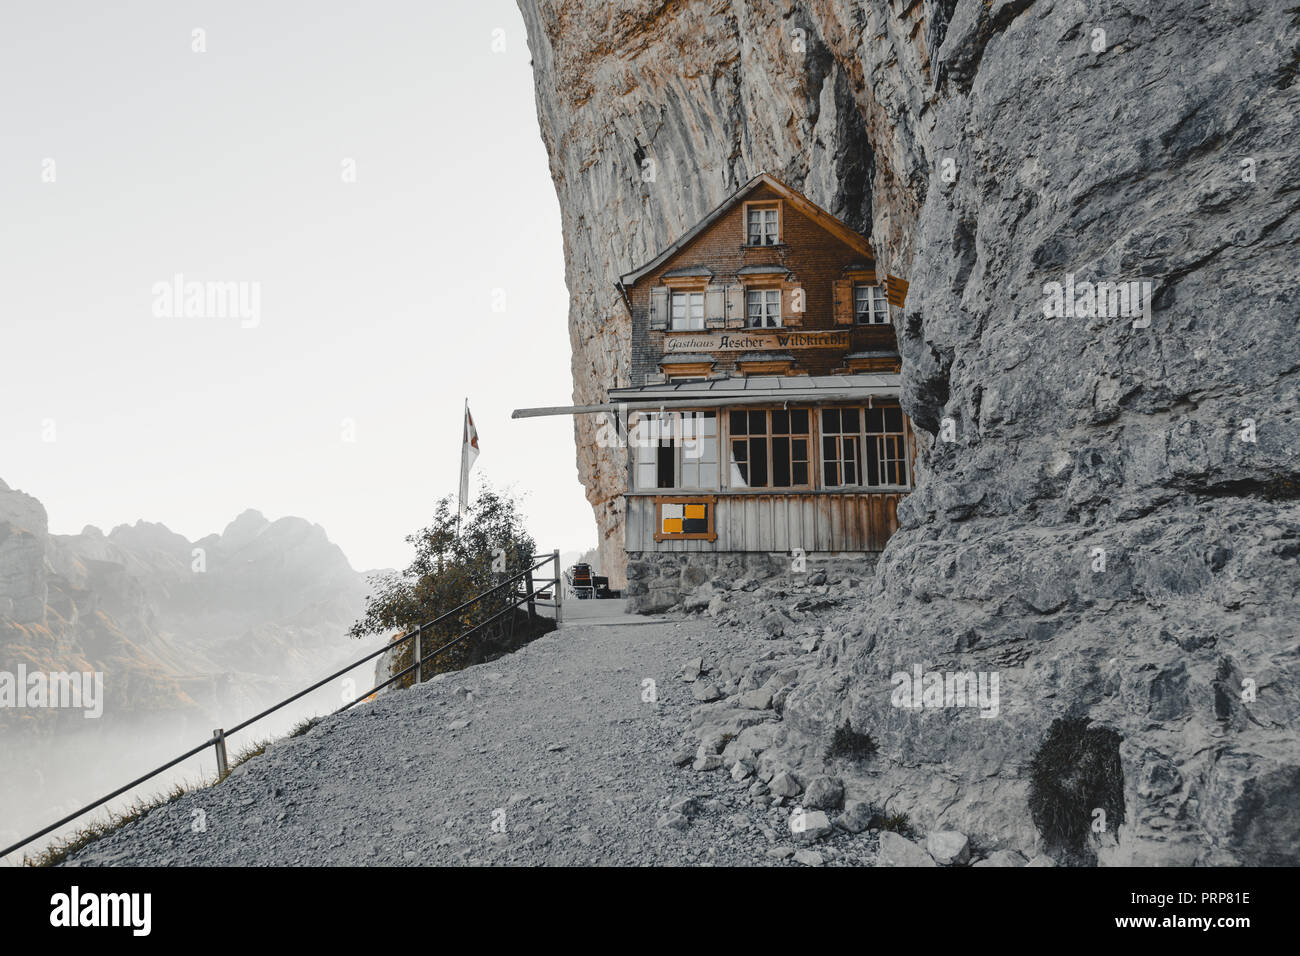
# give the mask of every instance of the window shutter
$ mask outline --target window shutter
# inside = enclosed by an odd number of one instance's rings
[[[727,314],[726,289],[719,285],[708,285],[705,291],[705,320],[707,328],[721,328],[725,326]]]
[[[782,312],[783,322],[785,326],[797,327],[803,324],[806,307],[806,301],[804,291],[800,285],[786,282],[782,286]]]
[[[746,306],[743,286],[737,284],[727,286],[725,291],[726,305],[726,329],[740,329],[745,327]]]
[[[650,294],[650,330],[666,330],[669,325],[669,289],[665,287],[653,287]]]
[[[896,276],[888,275],[885,282],[887,300],[892,306],[903,307],[908,289],[909,283]]]
[[[834,281],[833,285],[834,299],[834,320],[836,324],[852,325],[853,321],[853,280],[843,279]]]

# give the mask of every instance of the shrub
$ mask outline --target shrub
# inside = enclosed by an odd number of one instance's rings
[[[877,746],[871,735],[857,732],[852,727],[848,719],[836,730],[826,751],[826,759],[843,758],[858,761],[865,761],[877,752]]]
[[[1123,773],[1119,753],[1120,736],[1115,730],[1089,726],[1089,718],[1059,718],[1054,720],[1044,740],[1031,759],[1029,801],[1032,818],[1048,849],[1058,851],[1066,861],[1080,864],[1095,863],[1095,852],[1089,842],[1089,835],[1097,808],[1105,811],[1106,825],[1112,832],[1124,821]]]
[[[525,529],[518,501],[487,486],[481,491],[464,518],[458,521],[455,496],[448,495],[437,503],[433,523],[405,540],[416,547],[415,559],[404,572],[388,572],[371,579],[374,594],[368,595],[364,617],[349,629],[353,637],[388,633],[399,639],[419,625],[434,620],[505,580],[507,571],[512,574],[531,565],[536,545]],[[470,665],[482,657],[486,648],[504,649],[507,641],[519,642],[513,633],[523,612],[506,614],[465,641],[435,655],[431,651],[448,643],[468,629],[501,613],[512,603],[514,587],[507,586],[479,600],[441,624],[422,631],[423,679]],[[395,654],[394,674],[414,664],[414,640],[410,640]],[[414,684],[414,673],[405,675],[395,686],[404,687]],[[550,623],[524,639],[554,627]]]

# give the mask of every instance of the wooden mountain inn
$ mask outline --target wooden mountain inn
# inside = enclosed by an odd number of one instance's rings
[[[911,487],[915,443],[909,422],[899,406],[899,357],[892,318],[905,301],[907,282],[877,272],[869,240],[788,187],[762,174],[731,196],[653,260],[621,277],[617,285],[631,318],[630,387],[610,388],[608,405],[568,411],[616,411],[626,418],[625,542],[629,604],[644,611],[667,607],[705,579],[724,585],[759,563],[788,565],[800,549],[812,561],[837,555],[861,557],[880,550],[897,526],[896,507]]]

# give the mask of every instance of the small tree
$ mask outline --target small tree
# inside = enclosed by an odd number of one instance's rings
[[[414,560],[406,570],[376,576],[371,582],[373,593],[367,597],[365,613],[349,630],[353,637],[392,632],[394,640],[418,626],[438,618],[531,565],[536,545],[525,529],[518,502],[507,494],[488,487],[481,490],[457,529],[456,496],[448,495],[438,502],[432,524],[405,539],[417,549]],[[432,628],[425,628],[421,637],[425,663],[421,679],[445,671],[459,669],[475,661],[481,649],[500,642],[503,635],[514,630],[514,615],[507,614],[458,645],[431,657],[430,650],[447,643],[465,630],[502,612],[512,601],[516,587],[506,586],[466,607],[462,612]],[[413,665],[413,641],[407,641],[392,663],[391,674]],[[408,687],[413,681],[413,673],[398,683]]]

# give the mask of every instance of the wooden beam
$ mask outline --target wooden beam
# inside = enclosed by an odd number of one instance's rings
[[[516,409],[512,411],[511,419],[581,414],[592,414],[617,411],[619,406],[615,404],[599,404],[597,405],[571,406],[560,406]]]

